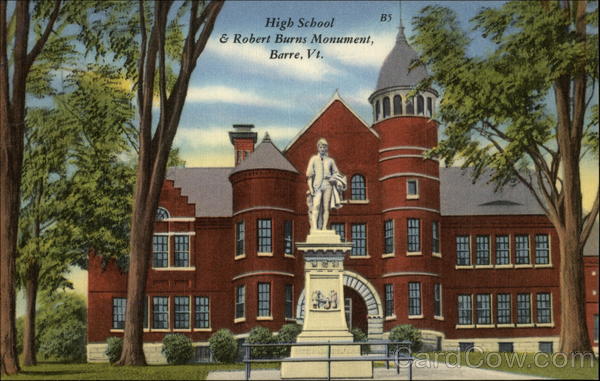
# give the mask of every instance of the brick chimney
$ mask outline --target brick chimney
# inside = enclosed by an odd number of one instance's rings
[[[255,125],[251,124],[234,124],[233,126],[234,130],[229,132],[230,141],[234,147],[235,155],[235,164],[236,166],[242,162],[248,155],[254,151],[254,146],[257,140],[257,133],[252,131]]]

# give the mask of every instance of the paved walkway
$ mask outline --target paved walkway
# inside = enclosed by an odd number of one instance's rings
[[[437,380],[441,379],[452,380],[475,380],[498,379],[512,380],[535,379],[544,379],[544,378],[492,370],[476,368],[450,366],[445,364],[421,360],[418,365],[413,368],[413,380]],[[374,379],[379,380],[408,380],[408,370],[402,367],[398,376],[393,369],[387,369],[384,367],[377,367],[374,372]],[[215,371],[208,374],[207,380],[244,380],[244,371]],[[251,373],[251,380],[281,380],[279,370],[253,370]]]

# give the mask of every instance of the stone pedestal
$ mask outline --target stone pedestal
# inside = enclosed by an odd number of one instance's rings
[[[345,253],[351,250],[353,244],[341,241],[338,235],[332,230],[313,231],[308,236],[306,242],[296,242],[297,249],[304,252],[305,272],[305,293],[306,297],[304,322],[302,331],[297,338],[297,342],[345,342],[352,343],[353,337],[349,331],[346,323],[344,310],[343,277],[344,268],[343,263]],[[323,361],[307,362],[283,362],[281,366],[281,379],[301,379],[328,378],[328,363]],[[336,361],[331,363],[331,378],[373,378],[372,365],[370,361],[358,361],[352,362]],[[291,349],[291,358],[328,357],[328,346],[298,346]],[[350,344],[331,346],[330,357],[360,357],[360,346]]]

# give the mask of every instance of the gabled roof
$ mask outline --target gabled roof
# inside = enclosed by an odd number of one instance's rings
[[[340,96],[337,89],[329,101],[315,116],[301,131],[291,140],[284,150],[284,152],[288,151],[299,138],[313,125],[332,104],[337,101],[339,102],[355,116],[361,123],[366,128],[374,135],[379,139],[379,134],[372,128],[356,113],[352,110]]]
[[[449,168],[440,168],[440,194],[441,214],[446,216],[461,215],[541,215],[545,214],[535,198],[523,184],[507,185],[500,191],[494,192],[494,183],[489,183],[490,175],[483,174],[477,182],[473,183],[469,169],[463,169],[455,167]]]
[[[232,174],[247,170],[258,169],[274,169],[287,171],[295,173],[298,173],[294,166],[292,165],[272,142],[267,132],[263,140],[250,155],[231,171]]]
[[[584,256],[599,256],[599,222],[597,218],[591,231],[589,238],[584,246],[583,253]]]
[[[224,217],[232,215],[232,188],[228,178],[232,168],[231,167],[217,168],[175,168],[167,168],[166,179],[174,181],[174,186],[181,189],[181,194],[188,197],[188,202],[195,204],[195,213],[196,217]]]

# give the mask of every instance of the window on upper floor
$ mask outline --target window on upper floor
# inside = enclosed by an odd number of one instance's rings
[[[257,249],[258,253],[272,253],[272,228],[271,219],[257,219]]]
[[[195,311],[194,328],[201,329],[206,329],[210,327],[210,306],[208,297],[197,296],[195,299]]]
[[[459,266],[466,266],[471,265],[470,245],[470,241],[469,236],[456,236],[456,256],[457,260],[456,264]]]
[[[432,224],[432,253],[440,253],[440,237],[439,222],[437,221],[433,221]]]
[[[408,179],[406,183],[406,191],[407,199],[418,199],[419,197],[418,180],[416,179]]]
[[[530,294],[526,293],[521,294],[517,294],[517,324],[527,324],[531,323],[531,307]]]
[[[536,296],[537,323],[551,323],[552,321],[551,304],[552,306],[551,299],[551,293],[538,293]]]
[[[292,319],[293,317],[293,285],[291,284],[286,284],[284,289],[285,293],[284,306],[284,317],[287,319]]]
[[[334,230],[337,235],[339,236],[341,241],[344,242],[345,240],[345,224],[343,223],[332,223],[330,226],[332,230]]]
[[[174,329],[190,329],[190,298],[187,296],[174,296],[175,312],[175,316]]]
[[[155,220],[157,221],[161,221],[171,217],[167,209],[163,207],[158,207],[156,211]]]
[[[497,294],[497,324],[509,324],[512,322],[511,303],[511,294],[501,293],[503,294]]]
[[[394,315],[394,298],[393,285],[391,284],[386,284],[384,285],[385,289],[385,317],[389,317]]]
[[[476,297],[477,321],[477,324],[492,324],[491,315],[491,294],[477,294]]]
[[[468,325],[472,324],[472,312],[471,295],[465,294],[461,295],[458,295],[458,325]]]
[[[352,256],[367,256],[367,249],[366,224],[362,223],[357,224],[352,224],[351,229],[353,246],[351,252]]]
[[[386,118],[390,116],[390,101],[389,97],[384,97],[383,100],[383,118]]]
[[[394,252],[394,221],[390,219],[391,220],[388,220],[384,221],[384,254],[389,254]]]
[[[174,255],[174,267],[190,267],[190,239],[189,235],[174,235],[174,244],[175,248]]]
[[[394,113],[394,115],[401,115],[402,113],[402,99],[400,95],[395,95],[393,99]]]
[[[237,319],[246,317],[245,316],[245,286],[243,285],[239,285],[241,286],[237,286],[236,290],[235,309],[235,318]]]
[[[442,311],[442,285],[438,283],[434,284],[434,316],[440,317],[443,316]]]
[[[376,121],[379,120],[380,116],[380,103],[378,99],[375,104],[375,119]]]
[[[510,264],[510,252],[509,235],[499,235],[495,237],[495,241],[496,265],[503,265]]]
[[[530,264],[529,251],[529,235],[516,235],[515,239],[516,243],[516,264]]]
[[[124,329],[125,323],[125,317],[126,305],[127,299],[119,297],[112,299],[112,329]]]
[[[235,255],[238,256],[243,256],[245,253],[245,225],[244,221],[240,221],[236,223],[236,244]]]
[[[166,235],[153,235],[153,268],[159,268],[168,267],[168,259],[169,255],[168,246],[168,241],[169,237]]]
[[[412,96],[411,98],[406,98],[406,114],[411,115],[415,114],[414,113],[414,104]]]
[[[258,308],[258,317],[271,317],[271,287],[270,283],[263,283],[259,282],[258,285],[258,294],[257,292],[258,298],[257,302]]]
[[[420,220],[415,218],[408,218],[407,223],[407,252],[421,252],[420,243]]]
[[[417,115],[424,115],[424,99],[422,95],[417,95],[416,100],[417,98]]]
[[[421,284],[418,282],[408,282],[408,312],[409,316],[421,316]]]
[[[168,306],[169,298],[165,296],[154,296],[153,299],[153,320],[152,329],[169,329],[169,308]]]
[[[433,115],[433,98],[431,97],[427,97],[427,116],[432,117]]]
[[[366,200],[366,184],[364,176],[360,174],[355,174],[351,179],[351,200]]]
[[[489,240],[489,236],[478,235],[476,238],[476,265],[490,265],[490,255]]]
[[[535,251],[535,264],[549,264],[549,254],[550,250],[549,245],[549,236],[546,234],[537,234],[535,237],[536,246]]]
[[[284,255],[293,255],[293,222],[290,220],[285,220],[283,226]]]

